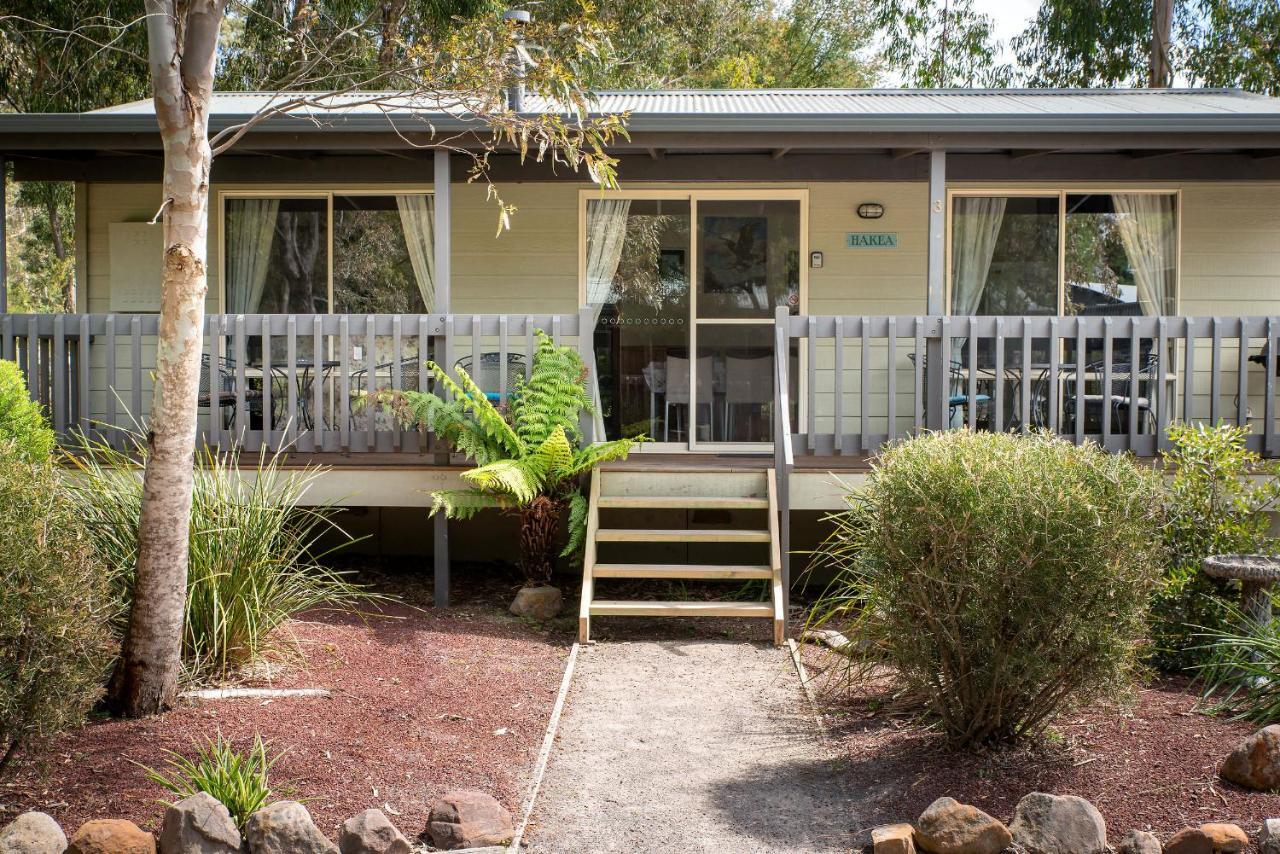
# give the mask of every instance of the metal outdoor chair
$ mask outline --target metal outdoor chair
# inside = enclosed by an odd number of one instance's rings
[[[963,363],[958,360],[951,360],[949,366],[949,379],[947,403],[948,409],[948,426],[955,422],[957,414],[962,414],[967,422],[970,399],[967,392],[968,386],[968,373]],[[973,398],[975,409],[975,419],[983,408],[989,408],[991,396],[984,393],[976,393]],[[928,372],[928,362],[926,357],[922,362],[924,369],[925,394],[927,400]],[[918,354],[910,353],[907,358],[914,364]],[[985,378],[977,382],[988,382]]]
[[[1153,384],[1157,382],[1158,354],[1152,353],[1139,359],[1136,370],[1130,362],[1115,362],[1110,365],[1110,389],[1103,389],[1106,361],[1098,361],[1087,364],[1078,382],[1083,382],[1085,393],[1078,396],[1085,407],[1085,416],[1087,421],[1091,409],[1096,410],[1100,432],[1102,407],[1109,406],[1111,411],[1111,432],[1126,432],[1130,407],[1137,408],[1139,431],[1145,425],[1150,432],[1155,432],[1158,424]],[[1074,424],[1075,415],[1075,396],[1069,396],[1064,401],[1063,410],[1064,424],[1069,417]],[[1097,388],[1097,393],[1090,393],[1090,387]]]
[[[349,417],[349,424],[352,429],[356,428],[355,420],[358,414],[368,415],[368,410],[357,404],[368,391],[369,369],[366,367],[352,372],[349,377],[349,393],[351,402],[348,407]],[[420,389],[421,370],[422,365],[418,358],[401,359],[400,366],[401,381],[399,391],[416,391]],[[396,362],[386,362],[374,366],[373,373],[376,388],[379,376],[385,376],[391,380]]]
[[[201,358],[201,365],[198,395],[198,407],[203,408],[216,408],[223,412],[222,423],[224,429],[231,429],[234,425],[239,396],[237,390],[236,362],[230,359],[219,357],[216,371],[216,391],[213,390],[214,383],[210,356],[204,353]],[[259,415],[262,409],[263,393],[261,389],[249,387],[247,382],[242,394],[250,413]]]
[[[502,354],[498,352],[486,352],[480,354],[480,366],[473,370],[474,356],[466,356],[455,362],[455,367],[464,370],[484,393],[487,399],[496,405],[501,402],[501,378]],[[525,357],[518,353],[508,353],[506,357],[506,390],[508,397],[514,388],[517,375],[522,378],[526,375],[526,367]]]

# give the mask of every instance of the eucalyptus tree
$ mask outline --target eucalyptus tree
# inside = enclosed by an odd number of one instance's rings
[[[974,8],[973,0],[875,0],[875,22],[883,43],[881,57],[888,70],[899,77],[904,85],[929,88],[969,87],[980,86],[997,87],[1007,85],[1012,73],[1009,66],[999,61],[999,43],[993,34],[993,19]]]

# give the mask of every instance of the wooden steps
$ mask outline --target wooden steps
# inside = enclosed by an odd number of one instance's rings
[[[728,473],[715,470],[685,474],[683,481],[672,483],[672,472],[595,472],[591,479],[579,628],[580,641],[589,641],[591,618],[606,616],[767,618],[773,621],[773,640],[780,645],[785,639],[784,598],[782,589],[775,476],[772,469]],[[596,579],[723,581],[767,581],[768,598],[764,601],[702,600],[624,600],[595,598]],[[722,563],[603,562],[598,559],[602,543],[626,560],[647,544],[718,544],[730,559]],[[729,525],[719,518],[717,527],[639,527],[635,525],[683,510],[729,511],[734,514]],[[601,523],[601,511],[610,511],[608,527]],[[754,549],[759,551],[760,559],[743,558]]]

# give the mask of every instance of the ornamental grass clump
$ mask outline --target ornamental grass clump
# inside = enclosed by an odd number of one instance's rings
[[[167,771],[141,766],[150,780],[173,794],[176,802],[201,792],[209,794],[225,806],[242,833],[251,815],[267,805],[272,793],[268,777],[271,768],[282,755],[269,756],[267,746],[260,734],[256,734],[253,743],[246,752],[239,752],[219,732],[216,738],[194,743],[195,757],[190,758],[173,751],[165,751]]]
[[[1130,683],[1145,626],[1146,604],[1162,566],[1159,485],[1154,473],[1124,458],[1041,434],[1019,435],[956,431],[926,435],[891,447],[876,460],[863,491],[848,493],[849,509],[833,516],[835,531],[819,551],[820,564],[836,570],[834,580],[812,610],[811,625],[839,628],[859,642],[860,666],[890,667],[905,696],[924,705],[954,747],[972,748],[1036,736],[1065,708],[1125,689]]]

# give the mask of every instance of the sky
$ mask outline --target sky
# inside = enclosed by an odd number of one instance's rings
[[[994,22],[994,35],[1001,42],[1004,53],[1000,60],[1011,63],[1014,58],[1008,47],[1011,38],[1022,32],[1034,16],[1040,5],[1040,0],[974,0],[974,9],[991,17]]]

